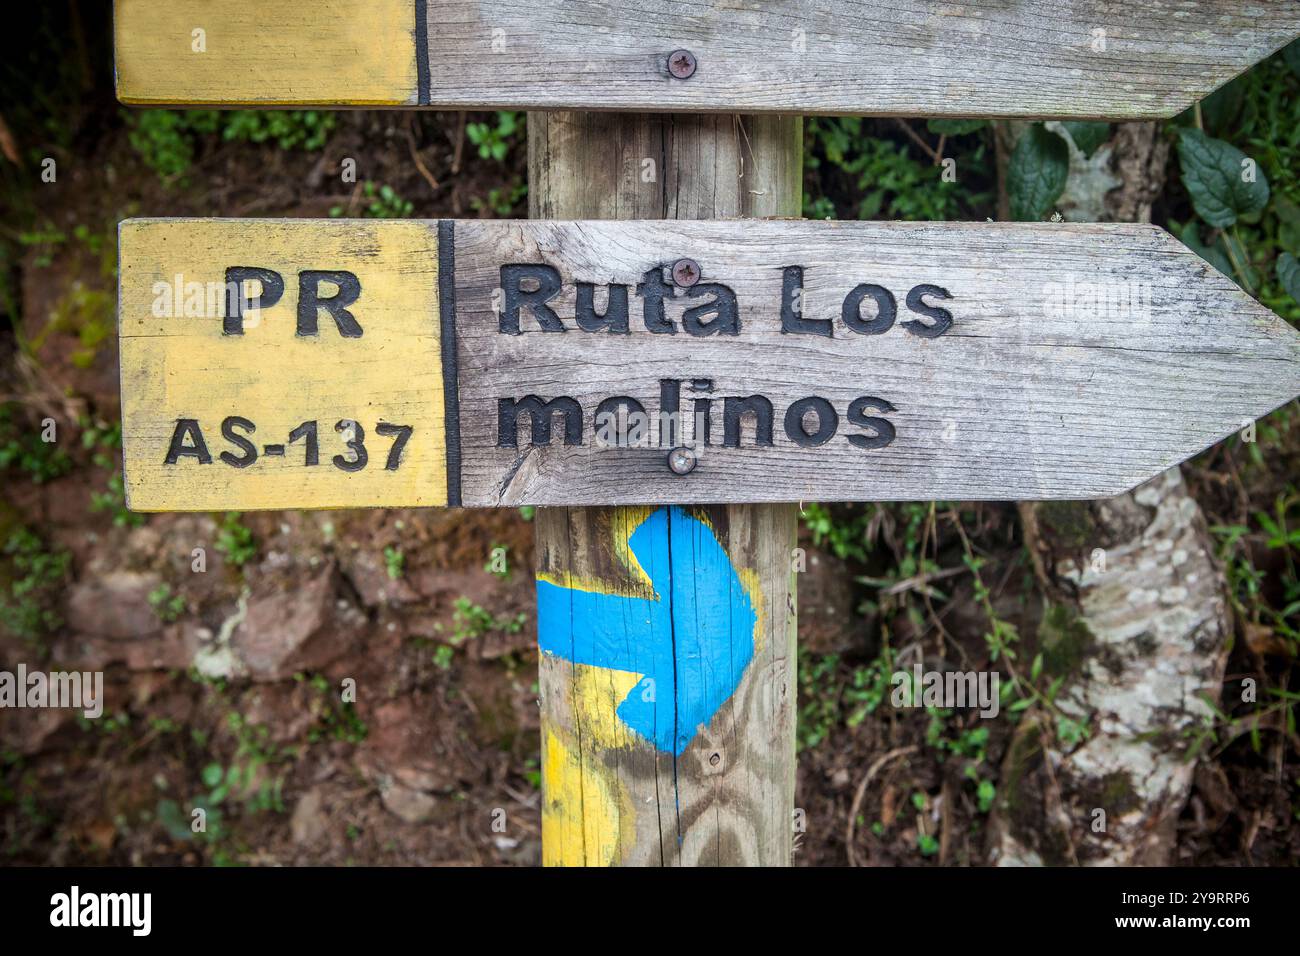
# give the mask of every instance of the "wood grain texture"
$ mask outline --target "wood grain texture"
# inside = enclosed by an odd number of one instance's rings
[[[537,514],[543,773],[543,853],[546,864],[789,865],[795,780],[796,596],[791,558],[798,518],[792,505],[732,505],[688,509],[608,508],[541,508]],[[802,122],[796,118],[532,113],[529,117],[530,215],[597,219],[798,216],[801,206]],[[619,702],[645,685],[642,671],[655,648],[671,661],[673,744],[666,748],[626,727]],[[598,620],[588,604],[546,601],[547,581],[590,582],[603,591],[642,593],[630,610]],[[633,659],[615,662],[626,670],[589,667],[563,651],[601,626],[609,628],[608,645]],[[730,696],[697,728],[697,689],[723,680]],[[668,603],[668,628],[644,592],[642,577],[659,582],[658,600]],[[635,562],[634,539],[649,559],[657,555],[669,571]],[[709,556],[719,546],[726,561],[710,563]],[[666,511],[672,518],[660,525],[649,525]]]
[[[236,104],[428,105],[444,108],[785,112],[954,117],[1161,118],[1175,114],[1300,34],[1300,4],[1294,0],[1187,0],[1175,4],[1117,3],[1110,0],[986,0],[977,4],[938,4],[923,0],[737,3],[676,0],[536,0],[427,0],[425,46],[416,24],[416,0],[336,0],[307,4],[278,0],[117,0],[119,94],[126,103]],[[696,73],[684,81],[667,73],[668,55],[687,48],[698,58]],[[214,42],[204,60],[189,52],[190,29],[205,23]]]
[[[1300,393],[1300,335],[1167,234],[1152,225],[839,223],[791,221],[462,221],[454,224],[458,413],[451,457],[445,454],[437,286],[438,222],[161,221],[124,225],[122,241],[122,336],[127,478],[133,508],[174,510],[444,504],[448,457],[469,506],[769,502],[811,500],[1030,500],[1103,497],[1125,492]],[[277,442],[302,420],[321,421],[321,449],[332,448],[334,421],[351,417],[365,425],[374,466],[354,475],[300,468],[293,453],[246,469],[163,460],[178,418],[199,418],[217,456],[223,417],[239,414]],[[221,282],[230,266],[262,266],[286,276],[285,297],[246,336],[222,336],[222,320],[153,317],[154,283]],[[685,333],[683,311],[716,295],[670,293],[663,315],[675,334],[648,331],[637,284],[683,255],[699,262],[705,283],[724,285],[737,299],[736,334]],[[352,268],[364,287],[352,310],[369,337],[344,340],[321,310],[322,333],[305,339],[293,334],[299,272]],[[699,144],[679,127],[663,168],[677,210],[699,209],[711,197],[742,208],[759,206],[785,175],[780,164],[749,163],[756,189],[707,189],[678,172],[680,144]],[[519,334],[503,333],[502,266],[522,264],[554,268],[561,289],[548,301],[564,331],[542,331],[534,308],[519,309]],[[577,281],[592,283],[594,307],[604,310],[607,283],[628,286],[628,332],[580,331],[574,319]],[[600,403],[622,397],[637,400],[651,418],[645,445],[618,448],[598,436]],[[862,283],[888,290],[897,319],[878,335],[850,330],[842,313],[846,296]],[[782,332],[783,277],[790,266],[803,266],[802,320],[825,322],[832,336]],[[388,473],[372,426],[382,421],[420,426],[408,451],[416,468]],[[927,284],[950,297],[921,299],[950,313],[952,327],[934,339],[912,333],[908,293]],[[759,444],[753,414],[742,417],[735,447],[726,447],[726,402],[757,396],[771,403],[771,444]],[[552,414],[538,442],[527,397],[574,402],[576,434],[566,437],[564,415]],[[670,443],[658,420],[664,382],[680,382],[680,434]],[[894,432],[886,446],[861,447],[880,431],[853,417],[854,402],[868,398],[866,417],[883,418]],[[667,453],[678,444],[694,448],[698,464],[685,476],[668,469]],[[786,418],[795,401],[824,399],[826,412]],[[709,445],[696,432],[700,399],[709,399]],[[798,444],[819,421],[834,428],[822,444]],[[794,142],[787,134],[763,137],[760,123],[749,130],[757,144]],[[630,186],[610,200],[634,209],[641,201]],[[878,307],[867,297],[860,321],[873,321]],[[708,131],[715,120],[696,118],[686,128]],[[502,402],[518,419],[503,428]]]
[[[456,231],[463,501],[476,505],[834,500],[1093,498],[1127,491],[1300,393],[1300,335],[1164,231],[1145,225],[832,223],[828,222],[587,222],[461,222]],[[700,336],[647,332],[637,295],[630,295],[628,334],[582,332],[574,327],[574,281],[636,285],[646,271],[682,256],[699,261],[705,282],[726,283],[739,300],[739,334]],[[663,380],[680,380],[685,433],[699,455],[697,468],[685,476],[670,472],[652,420],[652,447],[613,447],[596,441],[596,408],[607,398],[630,395],[655,414]],[[494,295],[501,284],[501,263],[549,263],[563,274],[562,291],[551,302],[567,330],[547,333],[526,313],[518,335],[501,333]],[[564,444],[558,415],[550,445],[535,445],[521,426],[516,447],[502,447],[497,404],[529,395],[572,397],[583,410],[582,444]],[[848,331],[841,314],[845,296],[861,282],[882,285],[896,300],[897,322],[881,335]],[[758,448],[751,422],[742,425],[740,447],[721,447],[723,398],[764,395],[773,405],[772,446]],[[820,447],[799,447],[782,423],[789,406],[807,396],[822,396],[838,416],[838,432]],[[944,288],[952,328],[935,339],[904,330],[906,296],[921,283]],[[803,318],[830,321],[834,336],[781,333],[783,268],[804,266]],[[849,437],[869,434],[848,421],[849,405],[862,395],[885,399],[896,437],[886,447],[860,448]],[[694,441],[692,380],[712,381],[712,445]],[[671,320],[682,316],[681,304],[666,309]]]
[[[438,329],[437,232],[430,224],[399,222],[374,223],[296,220],[131,220],[121,224],[119,321],[126,504],[135,511],[189,511],[446,505],[447,493],[440,335]],[[359,280],[360,294],[353,311],[361,336],[344,338],[326,310],[316,311],[317,335],[299,335],[300,273],[304,270],[350,271]],[[224,334],[226,269],[253,266],[279,273],[285,286],[279,302],[243,318],[243,334]],[[194,420],[204,443],[207,461],[192,453],[166,463],[181,419]],[[221,459],[223,452],[243,462],[248,452],[222,435],[223,422],[232,417],[244,418],[257,429],[235,428],[234,433],[253,443],[257,460],[241,468]],[[318,464],[307,466],[306,436],[291,443],[290,432],[307,422],[317,421]],[[413,428],[393,470],[386,467],[396,436],[383,436],[380,422]],[[359,438],[369,455],[365,467],[349,471],[334,464],[336,454],[351,468],[359,456],[345,446],[348,438]],[[335,424],[353,420],[361,427],[342,434]],[[337,290],[323,281],[318,294],[327,299]],[[195,434],[182,435],[184,447],[198,447]]]
[[[114,35],[118,98],[132,105],[168,104],[277,106],[332,105],[392,107],[417,104],[417,52],[413,0],[255,0],[115,0]]]
[[[794,784],[795,586],[791,557],[796,531],[796,511],[791,505],[684,508],[667,539],[633,543],[641,550],[634,561],[628,541],[653,512],[648,507],[538,509],[536,520],[539,589],[556,582],[609,596],[621,606],[595,621],[591,614],[539,598],[539,630],[545,648],[538,665],[542,711],[543,853],[546,865],[786,865],[790,862]],[[694,713],[686,686],[717,678],[742,654],[752,654],[734,691],[701,727],[681,716],[669,733],[686,741],[680,753],[660,748],[620,718],[620,704],[645,693],[662,695],[661,715]],[[599,627],[613,647],[626,649],[617,669],[576,662],[573,646]],[[706,634],[719,623],[700,612],[713,601],[724,612],[754,613],[752,628],[729,627],[726,643],[710,648]],[[730,559],[722,574],[705,573],[711,536]],[[669,678],[646,684],[660,656],[670,658]],[[651,548],[657,543],[671,559],[656,566]]]

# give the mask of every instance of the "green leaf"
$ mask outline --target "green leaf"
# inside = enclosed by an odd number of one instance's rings
[[[927,121],[927,129],[936,135],[955,136],[967,135],[983,128],[987,125],[987,121],[979,119],[932,119]]]
[[[1099,147],[1109,139],[1111,129],[1110,124],[1105,122],[1071,121],[1061,123],[1068,132],[1075,145],[1085,156],[1090,157],[1095,151]]]
[[[1297,76],[1300,76],[1300,38],[1293,41],[1281,50],[1281,55],[1284,61]]]
[[[193,836],[189,821],[175,800],[166,799],[159,802],[156,809],[157,820],[162,824],[168,835],[177,840],[191,840]]]
[[[204,767],[202,771],[202,779],[205,785],[209,787],[214,787],[221,782],[223,775],[223,771],[221,765],[217,763],[213,763]]]
[[[1215,90],[1201,100],[1200,105],[1203,128],[1211,134],[1219,134],[1227,130],[1240,119],[1242,106],[1247,92],[1247,74],[1243,73],[1231,81]],[[1177,116],[1176,121],[1181,127],[1196,127],[1195,105]]]
[[[1008,165],[1008,185],[1012,218],[1021,221],[1041,221],[1052,209],[1065,187],[1069,165],[1068,147],[1063,138],[1047,130],[1040,124],[1033,124],[1019,139]]]
[[[1233,225],[1240,215],[1259,212],[1268,204],[1269,186],[1262,170],[1247,162],[1248,157],[1231,144],[1209,137],[1195,129],[1181,129],[1178,149],[1183,178],[1197,213],[1209,225],[1221,228]],[[1248,169],[1253,169],[1253,182],[1246,179]]]
[[[1231,278],[1233,274],[1231,263],[1226,254],[1218,244],[1212,247],[1202,244],[1199,237],[1199,231],[1195,220],[1188,222],[1178,234],[1181,241],[1192,250],[1226,276]]]
[[[1278,258],[1276,268],[1278,279],[1288,294],[1296,301],[1300,303],[1300,263],[1295,256],[1288,252],[1284,252]]]

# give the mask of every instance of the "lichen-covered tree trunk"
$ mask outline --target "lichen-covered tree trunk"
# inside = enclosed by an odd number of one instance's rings
[[[1224,586],[1201,511],[1188,492],[1177,467],[1125,495],[1104,501],[1027,503],[1020,506],[1026,543],[1046,599],[1035,650],[1043,654],[1041,685],[1061,680],[1052,708],[1037,706],[1026,713],[1013,738],[1002,769],[1000,795],[991,824],[991,857],[1001,865],[1161,865],[1173,861],[1176,822],[1191,789],[1195,761],[1188,759],[1189,732],[1211,712],[1203,697],[1218,700],[1230,628]],[[1067,219],[1149,221],[1152,200],[1162,187],[1167,146],[1153,123],[1120,125],[1109,143],[1087,158],[1072,147],[1070,181],[1059,205]],[[999,125],[999,154],[1007,156],[1016,130]]]

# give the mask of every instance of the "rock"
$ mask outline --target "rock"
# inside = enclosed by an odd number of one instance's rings
[[[386,605],[409,604],[421,598],[403,576],[395,579],[389,575],[382,556],[369,551],[354,551],[341,558],[342,571],[356,590],[363,603],[369,607],[380,607]]]
[[[161,631],[163,624],[148,601],[148,596],[162,582],[158,574],[127,571],[114,571],[79,581],[72,587],[65,614],[68,626],[76,632],[122,640],[136,638]]]
[[[388,810],[407,823],[423,823],[429,820],[437,806],[437,802],[435,798],[426,793],[392,782],[387,787],[381,786],[381,801]]]
[[[321,843],[328,834],[328,819],[324,811],[323,795],[319,789],[311,789],[300,798],[293,811],[290,822],[292,839],[296,844],[309,846]]]
[[[357,633],[369,623],[356,606],[337,597],[337,569],[331,564],[314,578],[293,589],[249,597],[246,614],[233,630],[230,643],[240,668],[256,681],[282,680],[302,670],[321,670],[356,643]]]

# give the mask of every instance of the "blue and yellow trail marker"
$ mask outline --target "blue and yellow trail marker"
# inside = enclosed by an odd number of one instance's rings
[[[641,676],[617,707],[616,717],[659,750],[679,755],[734,693],[754,655],[757,616],[752,599],[733,563],[709,526],[680,507],[653,510],[628,536],[627,558],[632,572],[647,586],[642,594],[623,593],[599,582],[538,578],[539,645],[542,651],[575,663]]]

